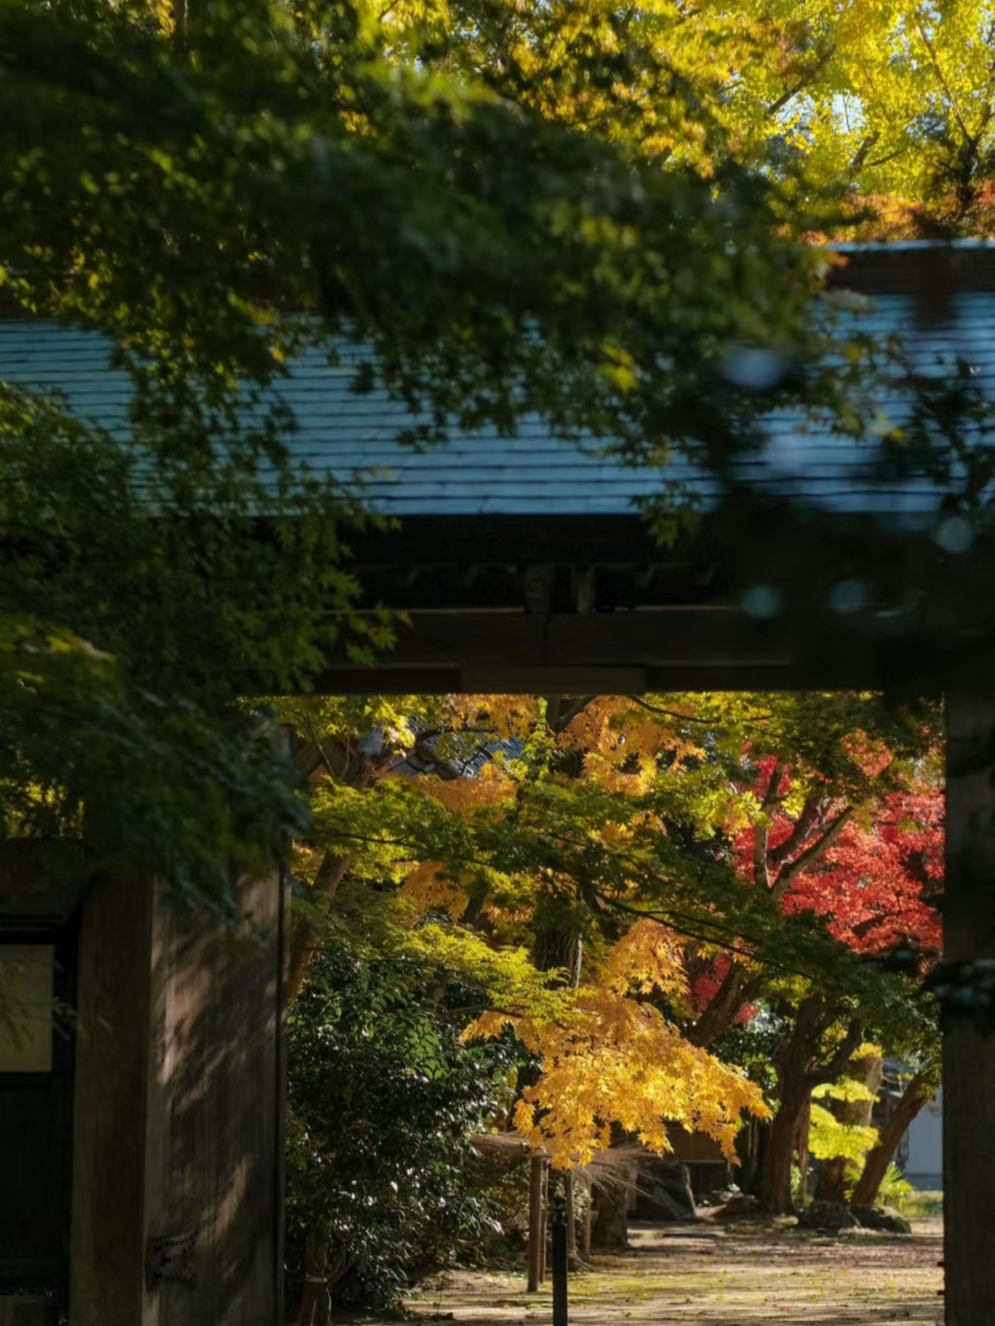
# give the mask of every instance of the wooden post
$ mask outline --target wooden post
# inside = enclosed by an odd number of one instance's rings
[[[70,1296],[73,1326],[200,1326],[272,1326],[282,1315],[281,1018],[283,891],[278,879],[238,886],[241,920],[231,929],[207,919],[186,927],[170,909],[160,885],[139,877],[99,880],[84,904],[79,971],[79,1016],[91,1035],[80,1039],[77,1057]]]
[[[967,1016],[947,1018],[943,1036],[945,1290],[946,1326],[995,1326],[995,1223],[988,1216],[995,1185],[995,1041],[976,1020]],[[947,691],[947,832],[944,937],[945,961],[953,964],[995,959],[995,677],[988,673],[974,685],[954,684]]]
[[[589,1179],[586,1184],[586,1194],[587,1198],[581,1249],[584,1260],[590,1262],[591,1254],[593,1219],[593,1185]]]
[[[552,1326],[568,1326],[568,1263],[567,1240],[567,1218],[566,1201],[564,1197],[558,1195],[553,1199],[551,1225],[551,1260],[553,1301]]]
[[[544,1281],[546,1276],[547,1262],[547,1244],[549,1228],[549,1162],[544,1159],[543,1164],[541,1189],[542,1197],[539,1250],[539,1280],[540,1286]]]
[[[328,1326],[332,1308],[331,1293],[328,1286],[327,1269],[329,1249],[327,1239],[310,1237],[308,1242],[305,1260],[305,1285],[297,1320],[297,1326]]]
[[[540,1284],[542,1267],[541,1248],[543,1233],[543,1222],[542,1217],[544,1161],[542,1156],[533,1154],[530,1163],[530,1187],[527,1274],[527,1292],[532,1293],[537,1292]]]
[[[567,1259],[576,1263],[577,1253],[576,1220],[574,1194],[574,1184],[573,1175],[567,1171],[563,1177],[565,1207]]]
[[[77,1001],[81,1030],[77,1039],[71,1229],[70,1289],[74,1326],[97,1326],[114,1321],[144,1326],[144,1273],[146,1110],[149,1071],[153,891],[149,880],[106,877],[96,880],[83,904]]]

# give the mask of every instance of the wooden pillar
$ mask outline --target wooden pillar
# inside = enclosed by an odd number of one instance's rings
[[[79,1014],[83,1030],[77,1053],[70,1305],[72,1326],[203,1326],[271,1326],[282,1319],[282,1076],[281,1042],[284,896],[276,879],[239,888],[241,916],[233,928],[202,918],[192,927],[170,912],[162,889],[149,879],[98,880],[84,906],[80,957]]]
[[[995,1224],[989,1215],[995,1184],[995,1038],[969,1017],[947,1017],[943,1045],[946,1326],[995,1326]],[[945,962],[957,964],[995,958],[995,671],[979,685],[953,684],[947,692],[947,838],[944,925]]]
[[[542,1265],[543,1211],[543,1184],[545,1163],[542,1155],[533,1155],[530,1161],[530,1188],[527,1269],[527,1292],[533,1293],[537,1291],[541,1282]]]
[[[566,1172],[563,1177],[565,1205],[566,1237],[567,1254],[569,1262],[576,1262],[577,1256],[577,1249],[574,1180],[572,1173]]]
[[[586,1204],[581,1249],[582,1255],[585,1261],[590,1261],[592,1248],[593,1213],[593,1185],[589,1179],[586,1185]]]
[[[557,1195],[551,1199],[550,1223],[551,1227],[551,1247],[550,1256],[552,1280],[553,1314],[553,1326],[568,1326],[568,1270],[569,1264],[567,1244],[567,1218],[565,1197]]]
[[[71,1228],[70,1294],[73,1326],[91,1326],[120,1321],[143,1326],[145,1155],[146,1104],[149,1063],[152,917],[152,890],[147,881],[106,878],[96,881],[83,904],[77,995],[79,1026],[77,1038]]]
[[[543,1163],[541,1218],[539,1245],[539,1281],[541,1285],[546,1279],[549,1230],[550,1196],[550,1166],[548,1160]]]

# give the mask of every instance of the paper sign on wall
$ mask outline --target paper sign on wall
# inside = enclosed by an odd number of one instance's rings
[[[51,944],[0,944],[0,1073],[52,1072],[53,989],[54,949]]]

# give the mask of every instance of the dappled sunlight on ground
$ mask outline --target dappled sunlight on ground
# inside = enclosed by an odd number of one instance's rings
[[[740,1225],[636,1226],[632,1231],[632,1254],[598,1259],[595,1269],[570,1277],[570,1323],[637,1322],[645,1323],[702,1322],[712,1326],[735,1326],[743,1322],[803,1323],[807,1326],[829,1326],[836,1323],[875,1326],[885,1321],[942,1322],[941,1221],[919,1221],[911,1238],[862,1232],[831,1237]],[[510,1273],[457,1272],[426,1283],[410,1301],[410,1309],[428,1320],[441,1318],[479,1326],[550,1321],[550,1289],[534,1296],[523,1293],[523,1275]]]

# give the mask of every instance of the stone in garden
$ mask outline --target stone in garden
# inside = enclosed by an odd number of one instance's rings
[[[854,1229],[860,1227],[860,1222],[855,1214],[845,1205],[831,1202],[815,1201],[801,1211],[798,1217],[798,1228],[832,1232],[837,1232],[842,1229]]]
[[[900,1234],[912,1234],[912,1229],[910,1222],[903,1216],[897,1212],[887,1208],[861,1205],[854,1205],[849,1208],[864,1228]]]
[[[757,1198],[748,1194],[738,1193],[730,1198],[716,1213],[715,1218],[721,1220],[747,1219],[758,1214],[760,1205]]]

